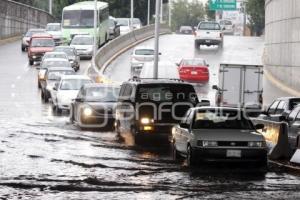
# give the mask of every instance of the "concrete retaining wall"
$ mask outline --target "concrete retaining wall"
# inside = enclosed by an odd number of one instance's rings
[[[265,52],[264,61],[266,70],[279,81],[283,83],[292,89],[300,92],[300,55],[299,57],[300,49],[300,0],[266,0],[266,26],[265,31],[266,35],[265,40]],[[264,91],[266,96],[271,91]]]
[[[26,32],[30,28],[44,28],[47,23],[53,22],[54,18],[48,13],[42,10],[31,7],[14,1],[6,0],[0,0],[0,40],[20,35]]]

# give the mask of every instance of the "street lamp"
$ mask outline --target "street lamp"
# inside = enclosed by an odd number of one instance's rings
[[[163,0],[160,0],[160,5],[161,3],[160,8],[160,23],[163,23]]]
[[[97,17],[98,19],[97,10],[98,10],[97,7],[97,0],[94,0],[94,42],[93,55],[95,60],[95,58],[97,46]]]
[[[150,23],[150,0],[148,0],[148,12],[147,21],[147,25],[151,24]]]
[[[160,20],[160,14],[161,0],[156,0],[156,4],[155,21],[155,50],[153,72],[153,78],[157,79],[158,77],[158,70],[159,52],[159,38]]]
[[[52,5],[52,0],[49,0],[49,12],[52,16],[53,12],[52,9],[53,3]]]
[[[131,0],[131,21],[130,19],[131,23],[130,21],[131,25],[130,26],[132,32],[133,28],[133,24],[134,12],[134,4],[133,0]]]

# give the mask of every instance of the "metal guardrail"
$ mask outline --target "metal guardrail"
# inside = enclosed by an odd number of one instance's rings
[[[106,82],[110,82],[104,75],[106,68],[110,63],[111,61],[115,59],[116,55],[117,55],[125,51],[135,45],[154,36],[154,30],[155,26],[154,25],[150,25],[144,27],[140,29],[135,30],[119,37],[109,42],[101,48],[98,51],[92,63],[92,67],[88,70],[88,75],[92,78],[98,82],[103,82],[103,80],[106,80]],[[171,33],[171,32],[170,28],[166,25],[161,23],[160,28],[160,34],[164,34]]]
[[[290,159],[291,155],[291,148],[288,141],[288,124],[285,122],[277,122],[254,118],[256,119],[252,119],[253,124],[264,124],[264,129],[260,132],[264,137],[266,139],[269,150],[269,158],[273,160],[284,159]]]

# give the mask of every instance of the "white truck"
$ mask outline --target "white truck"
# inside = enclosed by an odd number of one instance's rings
[[[195,41],[194,39],[195,46],[196,48],[200,48],[200,45],[207,45],[205,46],[218,45],[219,47],[223,47],[223,32],[222,32],[220,24],[216,22],[208,21],[202,21],[204,22],[200,22],[195,33]]]
[[[263,65],[254,65],[232,64],[220,64],[219,81],[219,85],[214,85],[213,89],[217,90],[216,99],[216,106],[237,107],[241,107],[257,109],[261,109],[263,101],[262,97],[263,89]]]

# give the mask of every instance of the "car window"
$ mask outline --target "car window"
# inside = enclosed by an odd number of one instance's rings
[[[61,28],[60,25],[47,25],[46,30],[47,31],[60,31]]]
[[[85,99],[89,101],[95,101],[100,102],[98,101],[105,102],[116,102],[117,100],[120,89],[116,87],[87,87],[85,91]]]
[[[154,55],[154,50],[150,49],[139,49],[135,50],[135,55]]]
[[[269,106],[268,114],[275,114],[276,109],[280,101],[275,101],[275,103],[274,101],[270,107]]]
[[[289,105],[290,103],[289,108],[289,110],[293,110],[296,106],[300,104],[300,99],[291,99]]]
[[[76,37],[72,40],[71,44],[74,45],[92,45],[93,43],[93,38],[91,37]]]
[[[182,61],[182,65],[189,66],[201,66],[205,65],[205,64],[204,60],[195,59],[192,59],[188,60],[184,60]]]
[[[187,124],[187,121],[191,112],[191,110],[188,110],[184,117],[183,118],[181,123],[185,124],[186,122]]]
[[[284,109],[285,109],[285,105],[286,105],[285,101],[280,101],[280,103],[279,103],[277,108],[275,114],[279,114],[283,113]]]
[[[129,20],[127,19],[117,19],[117,21],[118,25],[123,26],[129,26]]]
[[[52,39],[40,39],[36,38],[32,40],[31,45],[33,47],[54,47],[55,45],[54,40]]]
[[[65,79],[67,80],[63,80],[60,87],[60,90],[80,90],[81,87],[85,84],[91,83],[91,80],[85,79]]]
[[[202,22],[201,24],[200,22],[198,29],[203,30],[219,30],[221,29],[219,24],[218,23],[206,22]]]
[[[73,56],[77,54],[75,53],[73,48],[55,48],[55,50],[53,51],[58,52],[63,52],[67,54],[69,56]]]
[[[253,129],[253,126],[251,122],[242,115],[244,114],[238,111],[228,110],[198,110],[194,116],[193,129],[245,129],[249,130]]]
[[[61,76],[64,75],[73,75],[75,72],[71,70],[65,70],[67,71],[59,70],[57,71],[48,71],[47,78],[49,80],[60,80]]]
[[[295,119],[299,112],[299,108],[294,109],[290,114],[288,118],[290,122],[291,121],[295,120]]]
[[[295,121],[300,121],[300,113],[299,111],[296,117]],[[298,108],[298,110],[299,110],[299,109]]]

